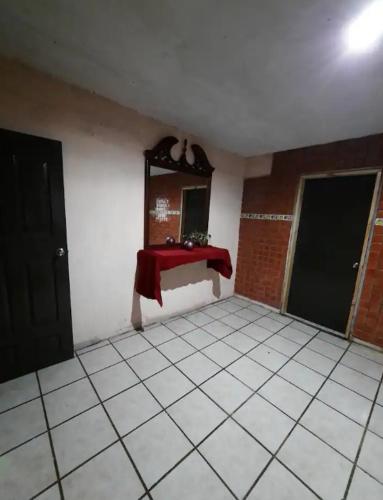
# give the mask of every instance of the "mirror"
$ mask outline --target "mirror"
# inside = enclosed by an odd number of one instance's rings
[[[167,237],[173,237],[176,243],[180,243],[185,239],[207,237],[210,197],[210,187],[213,168],[209,163],[205,153],[200,146],[195,145],[191,146],[194,156],[194,163],[189,163],[186,158],[186,150],[187,144],[185,140],[182,153],[179,160],[174,160],[170,153],[171,148],[179,141],[173,137],[166,137],[154,149],[145,151],[146,163],[145,229],[145,247],[156,245],[165,245]]]
[[[151,166],[149,182],[149,245],[165,244],[167,236],[172,236],[178,242],[196,232],[206,234],[208,226],[208,178],[173,171],[159,167]]]

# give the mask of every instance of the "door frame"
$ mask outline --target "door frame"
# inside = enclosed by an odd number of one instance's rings
[[[282,292],[281,313],[286,314],[302,321],[308,324],[318,327],[322,330],[337,334],[349,339],[352,337],[352,332],[359,304],[365,276],[374,227],[374,223],[378,208],[379,196],[381,192],[382,167],[344,170],[337,170],[321,173],[302,175],[300,178],[294,206],[293,219],[293,223],[291,229],[286,260]],[[317,179],[350,176],[359,176],[362,175],[375,175],[376,177],[372,200],[363,244],[359,267],[352,299],[345,333],[332,330],[328,328],[294,316],[287,313],[287,308],[290,291],[293,267],[295,256],[298,232],[300,221],[305,184],[307,179]]]
[[[198,185],[194,186],[185,186],[181,188],[181,195],[180,214],[180,218],[179,233],[178,238],[179,236],[179,241],[181,241],[183,231],[184,219],[184,192],[189,190],[204,189],[208,189],[208,185]],[[207,200],[207,203],[209,203],[209,200]]]
[[[15,153],[13,162],[18,161],[19,153],[30,156],[29,148],[32,144],[32,150],[38,151],[38,157],[47,156],[48,171],[50,166],[52,170],[48,174],[48,185],[51,226],[49,232],[52,242],[52,251],[57,253],[58,247],[63,247],[64,255],[51,253],[51,264],[55,267],[53,259],[59,257],[64,261],[56,270],[53,277],[53,285],[56,302],[56,319],[60,325],[58,334],[51,326],[50,320],[36,324],[33,317],[28,325],[21,329],[12,324],[14,340],[4,347],[17,350],[19,345],[25,344],[26,336],[34,338],[33,353],[26,359],[19,363],[16,356],[12,367],[10,362],[5,379],[1,376],[2,381],[11,380],[35,371],[69,359],[74,359],[74,344],[72,310],[72,299],[70,281],[69,258],[68,260],[69,248],[67,225],[65,188],[64,177],[63,148],[62,141],[49,137],[41,136],[17,130],[0,128],[0,139],[10,144]],[[37,345],[40,339],[45,344],[49,338],[57,338],[60,347],[56,349],[38,349]],[[30,277],[29,274],[24,283],[26,287],[30,287]],[[17,241],[23,237],[23,233],[16,232]],[[30,304],[33,300],[31,293],[27,293]],[[8,284],[13,283],[12,277],[8,276]],[[21,188],[17,196],[22,199]],[[12,299],[7,302],[11,309]],[[28,267],[28,263],[23,261],[22,265]],[[43,330],[39,336],[39,328]],[[16,182],[21,181],[19,176]],[[53,335],[48,331],[53,330]],[[42,156],[39,151],[43,150]]]

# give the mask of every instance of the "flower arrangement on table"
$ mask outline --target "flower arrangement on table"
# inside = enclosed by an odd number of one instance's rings
[[[188,240],[193,242],[193,244],[197,246],[206,247],[209,243],[209,241],[211,237],[211,235],[206,232],[201,232],[195,231],[191,233],[187,237]]]
[[[208,246],[211,235],[206,232],[201,232],[195,231],[187,235],[183,235],[182,239],[182,243],[185,248],[189,250],[193,250],[194,246],[204,247]]]
[[[208,246],[211,236],[211,235],[206,232],[193,231],[188,235],[182,235],[181,243],[184,248],[188,250],[192,250],[195,246],[204,247]],[[175,243],[175,239],[171,236],[166,236],[166,244],[172,247]]]

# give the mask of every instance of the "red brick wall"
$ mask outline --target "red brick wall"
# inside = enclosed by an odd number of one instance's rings
[[[297,192],[299,179],[302,174],[322,173],[331,170],[342,170],[383,166],[383,134],[356,139],[276,153],[274,157],[271,175],[266,177],[245,180],[242,207],[242,212],[269,214],[293,214],[295,197]],[[236,292],[250,298],[280,308],[281,298],[288,244],[292,222],[286,221],[272,221],[241,219],[236,284]],[[367,270],[353,333],[356,337],[383,347],[383,227],[375,226]],[[383,196],[381,196],[378,217],[383,217]]]
[[[192,186],[207,186],[207,179],[203,177],[185,174],[179,172],[175,173],[153,176],[150,178],[150,182],[149,193],[150,191],[149,202],[150,210],[154,210],[156,206],[156,201],[157,197],[166,198],[169,200],[169,210],[181,210],[182,198],[182,188]],[[168,215],[168,221],[157,221],[154,216],[149,216],[149,244],[161,244],[165,243],[166,236],[173,236],[178,242],[180,223],[180,215]]]

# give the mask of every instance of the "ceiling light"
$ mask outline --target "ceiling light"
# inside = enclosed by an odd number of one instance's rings
[[[376,46],[383,34],[383,0],[376,0],[357,16],[351,23],[346,30],[346,42],[350,51],[353,52],[364,52],[372,49]]]

